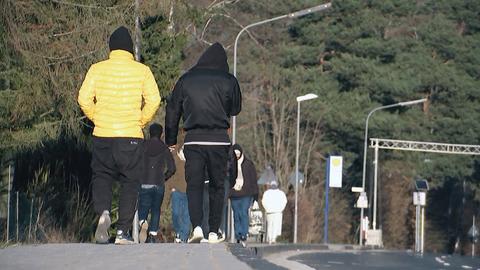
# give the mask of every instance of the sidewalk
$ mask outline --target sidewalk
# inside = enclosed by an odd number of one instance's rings
[[[30,245],[8,247],[0,250],[0,269],[5,270],[36,269],[60,270],[95,269],[104,270],[111,269],[120,270],[125,269],[134,270],[147,269],[222,270],[247,270],[251,268],[236,258],[230,253],[225,244],[146,244],[122,246],[113,245],[79,244],[46,244],[34,246]]]

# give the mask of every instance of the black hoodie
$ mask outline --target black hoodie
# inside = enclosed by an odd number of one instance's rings
[[[151,138],[145,142],[144,147],[145,150],[144,155],[144,163],[145,167],[143,179],[139,179],[141,184],[159,185],[160,186],[164,184],[175,172],[176,168],[174,160],[167,146],[158,138]]]
[[[167,145],[174,145],[177,141],[178,128],[180,117],[183,117],[183,127],[186,132],[185,142],[216,142],[229,143],[230,141],[227,130],[230,126],[229,121],[230,117],[238,114],[241,110],[241,93],[237,80],[229,71],[226,52],[220,43],[215,43],[207,49],[199,59],[196,65],[193,67],[178,80],[172,93],[168,100],[166,109],[165,132],[165,141]]]

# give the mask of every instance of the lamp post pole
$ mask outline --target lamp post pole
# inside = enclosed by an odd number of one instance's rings
[[[141,46],[141,34],[140,7],[140,0],[135,0],[135,17],[134,48],[134,56],[136,61],[140,62],[141,58],[140,46]],[[138,211],[135,211],[132,227],[132,237],[135,243],[139,243],[139,222]]]
[[[318,97],[317,95],[313,94],[307,94],[307,95],[296,97],[297,103],[297,114],[296,137],[296,148],[295,171],[295,199],[294,222],[294,241],[292,241],[296,244],[297,243],[298,213],[298,193],[299,171],[299,145],[300,123],[300,103],[303,101],[314,99]]]
[[[366,167],[367,151],[368,129],[369,118],[371,117],[374,112],[385,109],[395,107],[405,106],[409,106],[421,103],[423,103],[428,99],[424,98],[425,99],[421,99],[393,104],[378,107],[371,110],[367,116],[365,125],[364,144],[363,162],[362,177],[362,188],[365,192]],[[359,244],[362,245],[363,241],[363,234],[362,236],[363,226],[364,210],[362,207],[361,211]],[[372,223],[373,229],[376,229],[376,209],[374,210],[375,212]],[[375,188],[374,195],[374,204],[376,208],[376,194],[377,192]]]
[[[296,18],[300,17],[316,12],[322,11],[327,9],[331,7],[331,2],[324,4],[294,12],[275,17],[250,24],[240,30],[236,37],[234,45],[234,58],[233,75],[237,78],[237,52],[238,42],[241,34],[250,28],[267,23],[287,18]],[[236,118],[234,115],[232,118],[232,143],[234,144],[236,141]]]
[[[234,47],[234,60],[233,75],[237,78],[237,52],[238,42],[241,34],[250,28],[260,25],[279,20],[287,18],[295,18],[303,16],[312,13],[321,11],[331,7],[331,3],[329,2],[324,4],[291,13],[264,20],[250,24],[242,28],[237,35],[235,40]],[[236,116],[232,116],[232,144],[236,144]],[[228,220],[231,220],[229,228],[230,228],[230,242],[234,243],[234,236],[233,232],[234,228],[233,223],[233,218],[229,218]],[[228,213],[231,215],[232,213],[230,203],[230,199],[229,201]]]

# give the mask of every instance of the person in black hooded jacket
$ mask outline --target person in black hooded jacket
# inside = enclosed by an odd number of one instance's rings
[[[139,198],[138,216],[141,230],[140,233],[140,242],[155,243],[160,219],[160,211],[163,200],[165,189],[165,182],[175,173],[176,169],[174,160],[168,148],[161,139],[163,128],[160,124],[154,123],[149,127],[150,138],[144,143],[144,175],[140,180],[141,186]],[[151,214],[150,223],[147,222],[148,212]],[[146,234],[148,228],[148,236]]]
[[[248,210],[254,201],[258,201],[258,196],[259,190],[258,190],[256,169],[253,162],[247,158],[246,158],[240,145],[236,144],[232,148],[230,160],[230,181],[233,185],[229,195],[233,211],[235,236],[237,243],[241,243],[245,248],[249,226],[249,214]]]
[[[184,143],[184,150],[186,161],[185,167],[190,218],[193,229],[193,235],[189,242],[199,242],[203,237],[203,232],[201,228],[203,213],[202,207],[203,197],[203,189],[205,177],[205,167],[210,177],[209,188],[209,243],[217,243],[223,240],[219,238],[218,231],[221,221],[225,193],[224,181],[226,177],[230,144],[230,139],[228,133],[230,117],[240,114],[242,98],[238,82],[229,71],[226,52],[220,43],[215,43],[206,50],[200,58],[195,66],[182,76],[177,82],[167,102],[165,123],[166,137],[166,143],[173,152],[175,148],[180,118],[183,118],[183,127],[186,132]]]

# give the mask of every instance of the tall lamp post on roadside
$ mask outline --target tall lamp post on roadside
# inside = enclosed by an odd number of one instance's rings
[[[424,103],[428,99],[424,98],[421,99],[397,103],[378,107],[371,110],[367,116],[365,125],[364,146],[363,166],[362,173],[362,188],[364,192],[365,190],[366,168],[367,151],[368,129],[369,118],[371,117],[374,112],[385,109],[390,108],[396,107],[409,106],[421,103]],[[374,206],[373,221],[372,223],[373,229],[376,229],[376,211],[377,197],[376,184],[375,182],[374,193]],[[361,208],[360,232],[359,235],[359,244],[362,245],[363,241],[363,237],[362,232],[363,230],[362,225],[363,227],[364,210],[365,209]]]
[[[296,97],[297,105],[297,116],[296,139],[296,150],[295,173],[295,200],[294,223],[294,242],[296,245],[297,241],[297,236],[298,214],[298,193],[299,171],[299,145],[300,117],[300,103],[303,101],[314,99],[319,97],[315,94],[310,93],[305,95]]]
[[[327,9],[331,7],[331,2],[309,8],[294,12],[275,17],[250,24],[241,29],[237,35],[235,40],[234,49],[234,58],[233,75],[237,78],[237,47],[240,36],[244,32],[250,28],[267,23],[279,20],[289,18],[296,18],[300,17],[316,12],[322,11]],[[235,115],[232,119],[232,144],[236,143],[236,118]]]
[[[324,4],[309,8],[294,12],[275,17],[250,24],[242,28],[237,35],[235,40],[234,49],[234,63],[233,72],[235,77],[237,77],[237,47],[240,36],[244,32],[250,28],[267,23],[279,20],[289,18],[296,18],[300,17],[316,12],[322,11],[327,9],[331,7],[331,3],[329,2]],[[232,144],[236,144],[236,116],[232,116]],[[230,240],[233,244],[234,241],[233,228],[233,221],[230,221],[230,217],[229,219],[230,227],[229,225],[230,231]],[[231,213],[230,201],[228,207],[228,212]]]

